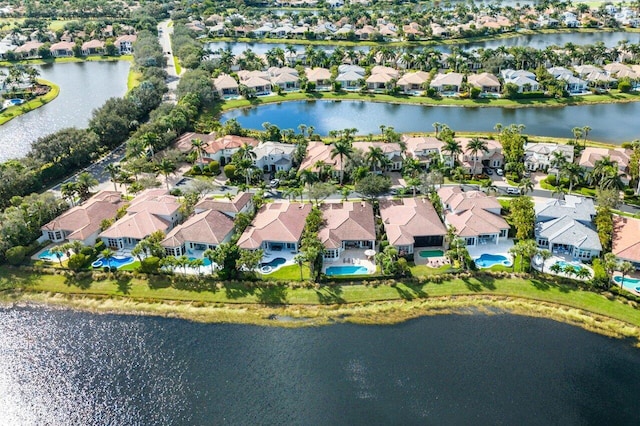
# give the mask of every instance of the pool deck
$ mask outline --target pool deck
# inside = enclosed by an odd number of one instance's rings
[[[627,286],[623,286],[622,289],[623,288],[627,291],[636,295],[640,296],[640,292],[635,289],[636,287],[640,287],[640,282],[637,283],[639,284],[635,284],[631,287]],[[613,280],[616,276],[621,276],[621,273],[618,272],[614,272],[612,279],[612,283],[613,286],[622,287],[619,283]],[[630,278],[640,280],[640,276],[637,272],[625,276],[625,280]]]
[[[53,259],[40,258],[39,256],[44,252],[51,249],[52,248],[63,244],[65,243],[61,243],[59,244],[51,244],[40,250],[35,254],[31,256],[31,259],[35,260],[53,262],[57,262],[59,261],[55,255]],[[61,256],[60,261],[66,261],[67,257],[66,253],[65,253]]]
[[[429,257],[421,257],[419,253],[422,251],[434,251],[439,250],[444,253],[447,251],[442,247],[414,247],[414,265],[424,265],[432,267],[436,267],[443,266],[444,262],[448,262],[448,260],[445,256]]]
[[[258,272],[263,275],[267,275],[276,271],[282,267],[291,265],[295,265],[294,257],[299,253],[284,249],[279,251],[270,250],[270,251],[265,250],[262,258],[261,263],[268,263],[277,258],[284,258],[285,262],[277,267],[273,268],[267,272],[263,272],[259,269]]]
[[[544,263],[544,272],[552,275],[556,275],[573,279],[587,281],[593,277],[594,273],[592,268],[588,265],[575,260],[574,260],[572,256],[566,255],[554,255],[548,259]],[[551,266],[560,261],[568,263],[580,263],[580,266],[590,271],[591,277],[587,279],[581,279],[573,275],[568,275],[563,272],[557,274],[551,271]],[[542,269],[542,264],[538,261],[537,263],[535,256],[532,263],[532,267],[540,272]]]
[[[509,251],[513,246],[514,244],[512,239],[506,239],[497,244],[485,244],[473,246],[466,246],[470,256],[474,259],[481,256],[482,254],[503,255],[509,259],[513,259]]]
[[[322,269],[322,273],[326,273],[326,268],[333,266],[362,266],[367,268],[369,274],[376,272],[376,267],[373,261],[373,258],[369,259],[364,253],[366,249],[348,249],[343,251],[337,259],[324,260]]]

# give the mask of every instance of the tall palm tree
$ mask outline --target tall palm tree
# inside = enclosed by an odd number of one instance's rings
[[[550,160],[550,166],[556,169],[556,177],[559,182],[559,180],[561,175],[565,167],[567,166],[568,162],[564,154],[560,151],[554,151]]]
[[[208,260],[209,260],[210,264],[211,272],[212,275],[214,273],[214,269],[216,254],[215,250],[213,249],[207,248],[203,253],[203,257]]]
[[[143,134],[140,138],[144,148],[147,149],[152,158],[155,154],[155,149],[160,139],[156,133],[148,132]]]
[[[386,162],[387,158],[383,151],[380,147],[370,146],[368,151],[365,157],[370,167],[372,167],[374,172],[376,172],[379,165],[382,168]]]
[[[111,260],[114,254],[114,251],[110,248],[105,248],[105,249],[101,251],[101,255],[104,260],[106,260],[108,269],[110,270],[111,268]]]
[[[525,195],[529,192],[532,192],[534,188],[534,184],[530,178],[524,178],[519,182],[518,187],[521,195]]]
[[[452,160],[453,166],[455,166],[457,156],[462,153],[462,148],[459,142],[454,139],[449,139],[451,140],[446,141],[444,145],[440,150],[448,153]]]
[[[105,171],[109,174],[110,178],[114,185],[114,191],[117,191],[117,185],[118,177],[121,172],[121,166],[118,164],[114,163],[110,163],[105,167]]]
[[[334,145],[333,149],[331,151],[331,157],[333,160],[337,155],[340,159],[340,185],[343,185],[344,173],[344,157],[350,158],[353,152],[353,148],[350,142],[343,140],[338,140]]]
[[[81,200],[85,200],[89,198],[91,189],[99,184],[98,180],[92,175],[88,172],[83,172],[78,175],[75,182],[77,186],[78,193],[81,199]]]
[[[581,166],[573,163],[568,163],[565,167],[563,171],[562,176],[568,179],[569,183],[569,193],[573,192],[572,191],[573,185],[579,183],[581,178],[583,174],[583,170]]]
[[[547,249],[543,249],[538,251],[538,254],[542,260],[541,271],[544,274],[545,261],[552,257],[552,255],[551,251]]]
[[[621,278],[620,285],[622,289],[624,281],[625,276],[629,275],[635,269],[632,263],[628,262],[629,261],[624,261],[618,265],[618,270],[619,270],[621,274]]]
[[[581,136],[582,138],[583,132],[581,127],[575,127],[571,129],[575,139],[575,145],[578,145],[578,141]]]
[[[567,191],[566,190],[563,186],[558,185],[554,190],[552,193],[552,196],[558,195],[558,198],[559,200],[563,198]]]
[[[163,158],[159,163],[157,163],[155,167],[158,174],[162,174],[164,177],[167,191],[169,191],[169,176],[173,175],[177,169],[177,167],[175,163],[167,158]]]
[[[467,148],[473,157],[473,171],[472,175],[476,176],[475,175],[478,158],[478,153],[480,152],[489,153],[487,141],[480,139],[476,137],[469,141],[466,148]]]
[[[583,142],[583,147],[587,148],[586,147],[586,143],[589,132],[592,130],[591,127],[587,126],[583,126],[582,128]]]
[[[196,150],[199,162],[201,173],[204,171],[203,153],[205,145],[206,145],[201,139],[195,138],[190,141],[192,148]]]

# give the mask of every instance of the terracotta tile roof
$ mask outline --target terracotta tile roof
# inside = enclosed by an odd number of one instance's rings
[[[397,85],[400,86],[415,84],[417,85],[421,85],[426,82],[430,78],[429,74],[423,71],[418,71],[416,72],[410,72],[405,74],[398,80]]]
[[[257,139],[249,137],[244,137],[233,135],[228,135],[221,137],[210,143],[204,148],[207,153],[213,154],[225,149],[233,149],[242,147],[245,143],[249,145],[254,147],[258,145],[259,141]]]
[[[175,213],[180,207],[180,203],[177,197],[170,195],[165,189],[161,189],[150,189],[137,196],[131,203],[126,212],[129,214],[145,211],[151,214],[169,216]]]
[[[102,221],[106,219],[110,219],[115,217],[118,209],[122,207],[124,203],[119,192],[111,191],[101,191],[81,205],[73,207],[42,227],[41,229],[47,231],[52,231],[61,230],[69,233],[67,238],[73,240],[84,240],[99,230]]]
[[[100,237],[109,238],[132,238],[141,240],[158,230],[166,232],[172,224],[145,210],[135,213],[126,215],[100,234]]]
[[[378,142],[368,142],[364,141],[362,142],[357,142],[353,143],[353,148],[361,151],[366,154],[370,149],[372,147],[380,148],[385,154],[401,153],[402,149],[398,143]]]
[[[186,221],[169,232],[166,237],[161,243],[165,247],[176,247],[180,246],[186,242],[193,242],[205,244],[216,245],[216,246],[225,241],[233,231],[234,223],[232,218],[219,211],[213,210],[206,210],[194,215]]]
[[[220,198],[206,198],[202,200],[195,205],[195,210],[198,212],[204,210],[214,210],[233,215],[243,210],[252,199],[253,194],[246,192],[240,192],[231,200]]]
[[[338,248],[342,246],[342,241],[351,241],[376,240],[375,223],[373,209],[369,203],[363,202],[345,202],[341,203],[326,203],[321,206],[325,222],[318,234],[320,239],[326,248]]]
[[[468,76],[468,83],[475,86],[480,87],[500,87],[501,85],[499,80],[494,74],[484,72],[479,74],[472,74]]]
[[[429,200],[422,198],[406,198],[399,200],[380,200],[380,214],[382,219],[389,243],[394,246],[403,245],[409,245],[414,243],[414,237],[419,236],[431,236],[446,235],[446,229]]]
[[[497,199],[497,198],[489,196],[483,192],[479,191],[471,191],[463,192],[459,186],[448,186],[440,188],[437,192],[440,198],[443,203],[449,206],[449,209],[459,213],[470,209],[474,207],[479,207],[487,210],[492,209],[500,210],[501,206]]]
[[[445,217],[446,222],[456,228],[456,235],[463,237],[469,237],[481,235],[499,233],[501,230],[510,228],[505,219],[498,215],[490,212],[480,207],[474,207],[459,214],[453,213],[448,213]]]
[[[221,90],[223,89],[238,88],[239,86],[237,82],[234,78],[227,74],[222,73],[214,81],[214,85],[216,89]]]
[[[445,143],[434,137],[428,136],[426,137],[422,136],[418,137],[414,137],[403,135],[403,140],[407,146],[407,150],[411,152],[430,150],[440,150],[444,145]]]
[[[640,220],[623,216],[613,215],[614,227],[612,243],[612,251],[617,257],[636,262],[640,262]]]
[[[253,222],[243,233],[238,242],[239,247],[247,249],[258,249],[264,241],[296,243],[300,240],[305,224],[306,218],[312,208],[311,204],[306,204],[282,202],[277,202],[264,205],[258,212]]]
[[[214,133],[208,134],[204,134],[192,132],[188,132],[183,134],[178,138],[174,144],[174,147],[182,152],[189,152],[193,150],[193,147],[191,143],[192,139],[199,139],[206,144],[208,144],[215,141],[216,138]]]
[[[316,164],[319,161],[329,165],[335,170],[339,170],[341,166],[339,155],[331,159],[331,150],[333,149],[333,145],[327,145],[322,142],[312,142],[314,141],[308,143],[306,156],[298,169],[303,170],[308,169],[313,171],[317,171]]]
[[[617,162],[620,171],[624,171],[628,166],[631,154],[631,150],[620,148],[611,149],[591,147],[586,147],[582,153],[579,161],[579,165],[584,167],[593,168],[596,162],[607,156],[609,156],[611,160]]]

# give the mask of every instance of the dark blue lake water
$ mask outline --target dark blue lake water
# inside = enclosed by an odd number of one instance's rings
[[[393,326],[367,326],[345,325],[296,329],[233,325],[210,325],[163,318],[90,314],[40,308],[3,308],[0,317],[0,423],[14,425],[33,424],[232,425],[279,424],[310,425],[433,424],[442,425],[479,424],[538,425],[637,424],[640,419],[637,402],[640,391],[640,351],[625,343],[552,321],[507,315],[432,316]]]

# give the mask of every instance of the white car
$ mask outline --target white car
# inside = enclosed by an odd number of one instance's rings
[[[518,195],[520,194],[520,190],[518,188],[514,187],[507,187],[506,189],[506,193],[509,194],[514,195]]]

